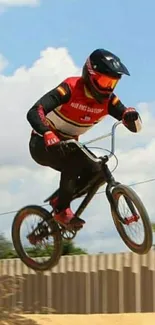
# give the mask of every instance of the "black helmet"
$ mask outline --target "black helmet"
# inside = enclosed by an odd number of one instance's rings
[[[96,100],[101,103],[103,102],[104,98],[109,98],[114,90],[115,87],[118,82],[123,74],[130,75],[129,71],[116,55],[106,50],[102,49],[98,49],[94,51],[93,51],[87,59],[83,67],[82,76],[85,82],[85,84],[88,89]]]

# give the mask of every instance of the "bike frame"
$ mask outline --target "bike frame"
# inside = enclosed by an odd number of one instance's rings
[[[76,217],[79,217],[85,209],[96,193],[100,187],[107,183],[106,190],[106,194],[107,198],[111,205],[113,202],[112,197],[110,192],[112,187],[117,185],[119,183],[115,181],[115,180],[107,165],[107,163],[109,160],[113,155],[115,151],[115,134],[117,126],[119,126],[122,122],[123,121],[119,121],[115,123],[112,126],[111,132],[108,133],[84,143],[79,143],[78,141],[74,140],[74,144],[76,143],[86,154],[90,155],[91,151],[87,148],[87,145],[93,142],[93,143],[111,136],[111,150],[109,155],[105,155],[99,158],[97,158],[93,153],[91,157],[95,157],[96,161],[100,161],[101,163],[101,170],[90,180],[89,184],[80,190],[77,188],[74,193],[72,201],[83,196],[83,195],[87,195],[85,197],[76,211],[75,214]],[[48,202],[49,201],[54,197],[55,197],[58,192],[58,188],[51,196],[47,198],[44,202]],[[72,142],[72,140],[68,140],[68,142]]]
[[[82,189],[82,191],[80,192],[75,193],[73,200],[82,196],[84,191],[86,192],[86,196],[76,211],[75,214],[76,217],[79,217],[93,198],[97,192],[100,187],[107,183],[106,190],[106,194],[107,198],[110,203],[110,204],[114,204],[111,194],[111,188],[119,184],[119,182],[116,182],[114,178],[107,165],[107,163],[109,160],[113,155],[115,151],[115,134],[117,126],[121,124],[123,122],[121,121],[114,123],[110,132],[106,134],[91,140],[83,144],[85,147],[89,144],[93,142],[93,143],[111,136],[111,147],[110,154],[105,156],[101,157],[102,161],[102,169],[100,173],[96,173],[98,174],[90,181],[89,185]]]

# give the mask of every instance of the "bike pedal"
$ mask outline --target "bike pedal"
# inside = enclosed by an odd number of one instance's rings
[[[69,224],[71,225],[68,225],[67,229],[70,230],[77,231],[81,229],[82,227],[83,229],[83,225],[75,225]]]
[[[57,221],[57,222],[62,229],[64,230],[73,231],[77,231],[81,229],[82,227],[83,229],[83,225],[81,224],[77,225],[76,223],[76,225],[71,223],[71,221],[69,224],[65,224]]]

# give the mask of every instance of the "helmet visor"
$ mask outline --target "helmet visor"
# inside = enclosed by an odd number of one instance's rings
[[[92,77],[94,78],[94,79],[100,88],[107,89],[107,90],[110,89],[114,89],[119,80],[120,79],[113,78],[106,75],[102,75],[104,74],[100,75],[99,74]]]

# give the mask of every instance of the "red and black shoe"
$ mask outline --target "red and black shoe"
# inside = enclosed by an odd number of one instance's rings
[[[83,226],[85,223],[86,222],[82,219],[75,217],[71,209],[69,208],[66,209],[60,212],[55,212],[54,216],[54,220],[57,221],[57,222],[65,227],[68,227],[66,226],[70,225],[74,227],[79,228],[83,227]]]
[[[50,202],[50,204],[55,211],[54,216],[55,221],[56,221],[65,227],[69,225],[72,225],[73,227],[82,228],[85,223],[85,221],[83,219],[75,217],[75,216],[72,211],[69,207],[66,209],[60,212],[56,212],[56,208],[58,203],[58,197],[54,197]]]
[[[58,203],[58,197],[54,197],[54,198],[50,200],[50,205],[51,205],[53,209],[55,209]]]

